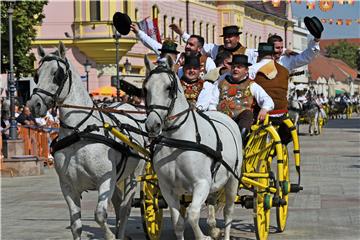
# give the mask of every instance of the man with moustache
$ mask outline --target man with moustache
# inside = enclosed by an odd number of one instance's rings
[[[256,63],[257,55],[256,50],[247,48],[241,45],[240,40],[240,34],[243,33],[239,31],[239,27],[235,25],[223,27],[223,34],[219,37],[223,37],[223,45],[212,44],[210,43],[204,44],[203,49],[203,53],[209,55],[212,59],[216,59],[218,54],[225,50],[230,51],[233,55],[238,54],[243,54],[247,55],[250,63]],[[190,35],[184,31],[176,25],[170,25],[173,31],[180,35],[185,42],[189,39]]]

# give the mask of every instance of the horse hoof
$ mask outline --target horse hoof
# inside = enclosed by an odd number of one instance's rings
[[[312,132],[311,134],[310,132],[310,136],[313,136]]]
[[[214,239],[220,239],[221,235],[221,230],[218,228],[214,228],[210,230],[210,236]]]

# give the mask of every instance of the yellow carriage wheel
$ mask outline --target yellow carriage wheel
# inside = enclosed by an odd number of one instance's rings
[[[279,196],[282,199],[286,201],[286,204],[278,207],[276,207],[276,211],[277,227],[279,232],[283,232],[285,229],[287,220],[288,212],[288,204],[290,188],[290,178],[289,163],[289,159],[287,147],[283,145],[283,180],[285,180],[281,184],[281,190]]]
[[[272,198],[270,194],[265,191],[266,190],[255,187],[254,196],[254,207],[253,211],[254,213],[254,221],[256,237],[259,240],[264,240],[268,238],[270,222],[270,211],[272,203]],[[268,173],[268,166],[267,161],[261,160],[258,167],[257,172],[260,173]],[[269,178],[259,178],[255,180],[264,185],[269,186]]]
[[[160,239],[161,230],[162,226],[163,218],[163,210],[159,206],[159,198],[161,194],[159,187],[156,180],[146,180],[141,182],[141,190],[140,194],[141,202],[141,213],[143,221],[143,227],[146,235],[146,239],[151,240],[156,240]],[[147,164],[145,170],[145,176],[156,176],[152,169],[150,164]]]
[[[319,127],[318,125],[318,132],[319,130],[318,134],[321,134],[323,126],[324,126],[324,120],[322,116],[319,116],[318,123]]]

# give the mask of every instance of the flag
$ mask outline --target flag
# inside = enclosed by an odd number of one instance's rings
[[[279,7],[281,1],[279,0],[272,0],[272,3],[273,7]]]
[[[315,1],[313,0],[308,0],[306,4],[307,9],[311,10],[315,9]]]
[[[333,24],[333,20],[334,21],[331,17],[330,19],[328,19],[329,24]]]
[[[326,23],[327,21],[327,19],[323,18],[321,20],[322,23]]]
[[[346,24],[347,26],[351,25],[352,21],[352,19],[346,19]]]
[[[343,25],[343,20],[341,19],[337,19],[337,20],[336,24],[339,25]]]
[[[326,12],[332,9],[334,4],[333,1],[329,0],[331,1],[325,0],[320,0],[319,4],[319,8],[323,11]]]
[[[139,26],[142,31],[143,31],[149,36],[160,43],[161,43],[160,32],[158,26],[158,20],[157,18],[151,19],[148,17],[139,22]]]
[[[346,2],[350,5],[353,5],[355,1],[353,0],[349,0]]]

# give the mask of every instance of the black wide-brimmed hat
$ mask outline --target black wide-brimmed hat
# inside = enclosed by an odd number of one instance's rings
[[[242,32],[239,31],[239,27],[235,25],[233,25],[229,26],[223,27],[223,34],[219,36],[221,37],[234,35],[238,35],[242,33]]]
[[[185,68],[186,67],[191,67],[200,68],[200,57],[201,56],[192,54],[191,55],[187,55],[186,54],[184,63],[183,67]]]
[[[274,45],[275,44],[265,42],[261,42],[260,44],[259,42],[258,48],[258,52],[260,55],[273,54],[275,52]]]
[[[321,38],[321,35],[324,29],[324,28],[320,20],[315,16],[311,17],[313,18],[307,17],[304,18],[304,22],[307,28],[311,34],[312,35],[316,38]]]
[[[232,62],[231,62],[228,64],[235,65],[240,65],[247,66],[251,66],[252,64],[248,62],[248,57],[247,55],[239,54],[235,54],[237,55],[233,55]]]
[[[130,18],[127,14],[124,14],[120,12],[116,12],[113,16],[113,24],[118,32],[122,35],[127,35],[130,31],[130,26],[132,22]]]
[[[164,40],[162,44],[162,48],[157,50],[161,51],[163,53],[172,53],[177,54],[180,52],[176,50],[177,46],[177,45],[174,41],[167,39],[165,40]]]

